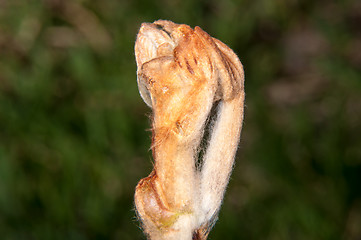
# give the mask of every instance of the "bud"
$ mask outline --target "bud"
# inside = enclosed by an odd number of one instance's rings
[[[159,20],[153,23],[143,23],[139,31],[135,46],[135,51],[137,66],[137,78],[140,95],[148,106],[153,109],[152,124],[153,135],[152,148],[154,159],[154,170],[148,177],[141,180],[136,188],[135,203],[138,215],[142,223],[145,232],[151,240],[168,239],[206,239],[209,232],[217,216],[231,172],[242,126],[244,102],[244,78],[242,65],[235,53],[220,41],[211,37],[199,27],[192,28],[183,24],[176,24],[169,21]],[[204,137],[205,126],[211,117],[211,108],[218,104],[217,111],[214,122],[209,131],[210,138],[202,162],[202,169],[196,168],[198,154],[201,149],[201,142]]]

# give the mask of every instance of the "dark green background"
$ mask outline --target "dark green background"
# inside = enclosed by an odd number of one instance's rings
[[[29,239],[67,239],[71,240],[100,239],[144,239],[135,216],[133,202],[134,189],[138,181],[152,170],[150,146],[150,110],[140,98],[136,83],[136,68],[133,49],[136,35],[141,23],[162,19],[201,27],[207,32],[230,46],[238,55],[244,65],[246,77],[246,99],[245,122],[235,167],[218,221],[209,239],[330,240],[336,239],[361,240],[361,1],[212,0],[196,1],[191,0],[79,1],[49,0],[40,1],[0,0],[0,235],[2,240]]]

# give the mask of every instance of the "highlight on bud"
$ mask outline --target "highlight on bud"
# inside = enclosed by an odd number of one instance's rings
[[[162,239],[173,240],[206,239],[216,219],[232,169],[242,127],[244,104],[244,74],[242,65],[235,53],[222,42],[210,36],[199,27],[191,28],[187,25],[159,19],[153,23],[143,23],[139,31],[135,45],[135,51],[137,66],[137,80],[140,94],[146,104],[152,108],[152,148],[154,160],[154,168],[151,174],[138,183],[135,194],[136,209],[143,228],[149,239],[156,240]],[[198,159],[200,150],[204,152],[202,159]],[[205,136],[209,136],[207,142],[203,143]]]

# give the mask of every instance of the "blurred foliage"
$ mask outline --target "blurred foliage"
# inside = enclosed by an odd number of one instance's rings
[[[149,110],[139,96],[136,83],[136,69],[133,48],[136,34],[141,23],[162,19],[201,27],[211,35],[228,44],[239,56],[245,68],[247,102],[246,117],[236,164],[221,212],[220,217],[209,239],[244,239],[305,240],[334,239],[361,240],[361,1],[327,1],[209,0],[101,1],[23,0],[0,1],[0,239],[75,239],[144,239],[133,209],[133,193],[138,180],[147,175],[152,167],[150,150]]]

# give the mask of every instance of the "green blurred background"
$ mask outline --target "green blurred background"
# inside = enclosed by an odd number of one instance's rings
[[[361,240],[361,1],[241,0],[194,0],[75,1],[53,0],[36,1],[28,0],[0,0],[0,239],[52,239],[118,239],[123,240],[144,239],[135,216],[133,201],[134,188],[139,180],[149,174],[152,168],[150,146],[150,110],[140,98],[136,83],[136,68],[133,48],[136,35],[141,23],[162,19],[201,27],[211,35],[226,43],[238,54],[245,68],[246,80],[246,117],[235,167],[218,221],[210,235],[210,239],[331,240]]]

